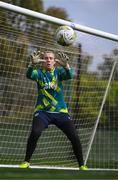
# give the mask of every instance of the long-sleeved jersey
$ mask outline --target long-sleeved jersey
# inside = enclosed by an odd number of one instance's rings
[[[47,71],[44,69],[37,69],[30,67],[29,67],[27,71],[27,78],[34,80],[37,84],[38,92],[37,102],[36,103],[34,112],[36,112],[40,110],[51,112],[61,112],[68,113],[67,105],[66,104],[64,100],[63,93],[63,88],[62,81],[65,80],[72,79],[73,77],[73,69],[59,68],[55,68],[51,71]]]

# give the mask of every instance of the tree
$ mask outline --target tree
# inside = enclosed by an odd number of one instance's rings
[[[118,120],[117,122],[118,114],[118,83],[118,63],[115,68],[115,69],[112,80],[109,91],[107,97],[104,107],[104,109],[101,123],[108,127],[108,124],[111,130],[113,127],[114,126],[117,130],[118,124]],[[110,74],[114,61],[117,61],[118,59],[118,49],[114,49],[109,56],[108,54],[104,55],[104,62],[98,66],[98,71],[99,69],[101,79],[104,79],[105,81],[106,74]],[[103,118],[104,117],[106,118]]]
[[[110,55],[106,54],[103,56],[104,62],[98,66],[98,69],[100,73],[101,78],[104,79],[107,73],[110,74],[112,66],[114,62],[114,61],[118,59],[118,49],[114,49],[111,53]],[[114,80],[118,80],[118,66],[116,66]]]
[[[24,0],[26,1],[22,0],[12,0],[13,4],[18,6],[32,10],[39,12],[43,12],[44,10],[43,4],[42,0],[33,0],[35,1],[29,0]]]
[[[46,11],[45,13],[51,16],[52,16],[62,19],[68,20],[68,15],[65,9],[52,6],[53,7],[49,7]]]

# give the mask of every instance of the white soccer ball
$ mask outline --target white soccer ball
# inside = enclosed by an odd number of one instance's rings
[[[75,32],[71,27],[64,25],[65,26],[61,26],[56,30],[55,35],[55,39],[57,43],[63,46],[68,46],[73,44],[76,38],[76,33]]]

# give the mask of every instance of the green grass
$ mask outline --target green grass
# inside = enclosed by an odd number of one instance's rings
[[[4,180],[2,179],[8,180],[6,179],[13,180],[33,180],[37,179],[42,180],[46,179],[57,180],[59,179],[68,180],[66,179],[70,180],[79,179],[77,180],[85,179],[89,179],[93,180],[102,179],[100,180],[106,179],[110,180],[114,179],[118,179],[118,172],[114,171],[85,171],[65,170],[53,170],[35,169],[28,169],[10,168],[0,168],[0,179]]]

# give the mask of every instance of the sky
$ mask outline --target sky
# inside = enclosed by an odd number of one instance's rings
[[[118,0],[43,0],[44,4],[44,6],[46,9],[50,6],[54,6],[64,8],[67,12],[69,16],[70,19],[79,24],[88,26],[94,28],[101,29],[99,30],[107,31],[110,33],[118,34]]]
[[[118,0],[43,0],[44,6],[45,10],[46,9],[51,6],[59,7],[64,8],[67,12],[69,16],[69,20],[70,19],[75,23],[89,27],[104,31],[110,33],[118,35]],[[101,54],[110,53],[114,48],[118,48],[118,43],[108,40],[100,38],[97,38],[90,35],[85,35],[85,33],[78,32],[78,40],[82,44],[85,51],[89,51],[90,53]]]

